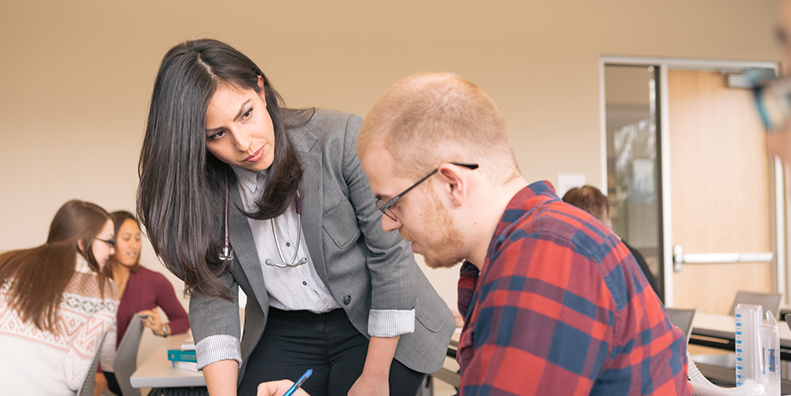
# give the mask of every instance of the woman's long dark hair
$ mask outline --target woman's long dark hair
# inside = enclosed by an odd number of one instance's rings
[[[259,92],[258,76],[263,77],[266,106],[274,127],[275,144],[274,161],[270,168],[263,195],[257,202],[258,211],[246,215],[256,219],[274,218],[283,213],[294,200],[303,170],[286,128],[298,123],[304,123],[311,116],[304,111],[289,110],[262,71],[251,59],[232,47],[217,40],[204,39],[179,43],[165,55],[156,78],[139,165],[140,182],[137,197],[137,212],[155,251],[169,270],[185,282],[185,293],[196,291],[207,296],[230,298],[229,290],[220,282],[219,276],[230,268],[231,263],[218,259],[222,246],[222,220],[225,182],[234,175],[229,166],[206,151],[206,114],[208,106],[219,85],[226,84]]]
[[[83,255],[92,270],[98,274],[100,293],[103,297],[106,280],[100,271],[100,266],[93,254],[92,243],[110,218],[109,214],[102,208],[92,203],[76,200],[67,201],[58,211],[51,222],[47,243],[34,248],[11,251],[0,254],[0,286],[4,287],[8,286],[8,303],[19,315],[24,322],[30,321],[40,330],[58,334],[58,313],[63,294],[75,271],[77,254]]]

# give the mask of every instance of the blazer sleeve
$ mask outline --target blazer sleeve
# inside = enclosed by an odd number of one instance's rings
[[[402,240],[397,232],[385,233],[381,225],[381,213],[375,206],[375,199],[356,152],[356,140],[363,118],[352,114],[345,127],[343,154],[343,175],[348,188],[350,201],[355,210],[358,224],[369,253],[365,261],[371,276],[371,309],[369,315],[368,329],[371,336],[388,337],[414,332],[417,293],[415,289],[414,272],[417,268],[413,254],[408,244]]]
[[[195,342],[198,368],[200,370],[207,365],[222,360],[236,360],[241,368],[242,361],[240,343],[240,322],[238,300],[238,286],[231,273],[227,272],[219,278],[232,294],[231,301],[219,298],[208,297],[197,292],[192,292],[189,303],[189,320],[192,330],[193,338]],[[234,261],[234,265],[239,265],[238,261]]]
[[[162,308],[168,317],[171,334],[178,334],[186,332],[189,328],[189,320],[186,312],[178,300],[172,285],[161,273],[156,273],[156,278],[155,282],[156,286],[156,305]]]

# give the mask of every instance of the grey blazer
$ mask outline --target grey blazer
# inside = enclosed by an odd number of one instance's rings
[[[381,216],[355,151],[356,137],[363,120],[358,116],[336,111],[318,109],[307,125],[289,130],[305,171],[299,188],[303,202],[302,224],[304,236],[318,275],[360,333],[369,338],[368,319],[371,310],[415,310],[415,332],[401,335],[395,354],[397,360],[414,370],[431,374],[441,369],[455,324],[452,313],[430,284],[415,262],[410,246],[396,232],[386,233],[381,229]],[[230,272],[220,277],[234,296],[234,301],[211,298],[195,293],[191,296],[189,315],[200,367],[226,358],[240,361],[240,381],[246,368],[246,360],[262,336],[266,324],[269,304],[260,264],[247,218],[237,209],[243,207],[235,181],[231,186],[232,202],[229,228],[232,247],[236,256]],[[239,343],[239,311],[236,299],[239,286],[248,297],[246,308],[243,338]]]

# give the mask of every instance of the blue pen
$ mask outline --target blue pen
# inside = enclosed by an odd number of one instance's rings
[[[297,382],[292,385],[284,394],[283,396],[290,396],[297,391],[302,384],[311,376],[313,371],[312,369],[308,369]]]

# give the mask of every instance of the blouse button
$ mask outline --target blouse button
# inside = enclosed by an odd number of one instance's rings
[[[286,242],[286,246],[289,247],[291,246],[290,242]]]
[[[306,283],[308,282],[304,281],[301,283],[305,286],[308,284]]]

